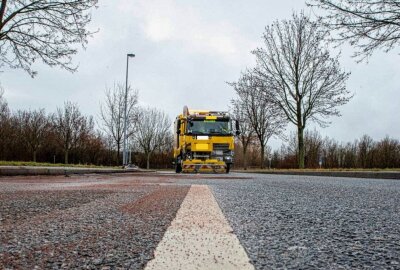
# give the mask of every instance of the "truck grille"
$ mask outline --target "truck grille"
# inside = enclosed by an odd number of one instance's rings
[[[216,150],[220,150],[224,151],[229,150],[229,144],[225,143],[215,143],[213,144],[213,148],[214,152]]]

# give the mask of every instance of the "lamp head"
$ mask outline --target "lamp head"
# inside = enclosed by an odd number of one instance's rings
[[[135,54],[127,54],[128,57],[135,57]]]

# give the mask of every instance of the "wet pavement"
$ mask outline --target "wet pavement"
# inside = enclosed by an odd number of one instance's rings
[[[400,269],[400,181],[330,177],[245,174],[196,175],[166,173],[139,173],[118,175],[42,176],[20,177],[0,177],[0,269],[69,269],[73,268],[98,269],[143,269],[154,256],[154,252],[174,220],[192,185],[203,185],[209,189],[234,233],[256,269]]]

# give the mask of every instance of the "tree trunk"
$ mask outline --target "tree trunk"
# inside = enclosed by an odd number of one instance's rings
[[[298,143],[298,164],[300,169],[303,169],[304,167],[305,150],[304,147],[304,135],[305,119],[302,118],[303,115],[302,110],[301,103],[302,105],[301,98],[298,93],[299,93],[299,91],[297,87],[296,90],[297,110],[296,115],[297,113],[297,115]]]
[[[150,153],[148,153],[147,156],[147,169],[150,169]]]
[[[261,144],[261,154],[260,159],[261,163],[260,168],[263,169],[264,169],[264,161],[265,149],[265,145],[263,144]]]
[[[117,144],[117,164],[120,165],[120,147],[121,149],[120,145],[120,141],[118,141]]]
[[[304,167],[305,152],[304,143],[304,138],[303,134],[304,132],[304,128],[299,126],[298,127],[298,164],[300,169],[303,169]]]
[[[34,150],[33,153],[33,162],[36,162],[36,150]]]
[[[68,164],[68,155],[69,153],[68,152],[70,151],[66,150],[65,151],[64,155],[65,153],[65,162],[63,163]]]
[[[247,152],[247,147],[243,147],[243,169],[246,170],[247,170],[247,160],[246,156]]]

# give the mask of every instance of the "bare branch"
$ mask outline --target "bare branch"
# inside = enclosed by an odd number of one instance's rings
[[[362,61],[368,58],[375,50],[382,49],[387,52],[398,46],[400,42],[400,2],[397,0],[383,0],[375,1],[359,0],[360,1],[349,0],[339,1],[335,0],[309,0],[307,5],[318,8],[322,11],[322,15],[317,15],[321,23],[331,31],[338,33],[338,37],[333,39],[341,43],[347,41],[357,49],[353,56],[357,58],[357,61]]]
[[[28,0],[12,1],[4,0],[0,2],[0,62],[1,66],[7,66],[11,68],[19,68],[23,69],[33,77],[36,73],[31,67],[34,62],[38,59],[50,66],[58,66],[72,72],[78,68],[72,64],[72,55],[76,54],[77,50],[76,45],[81,45],[84,49],[89,36],[94,33],[86,29],[91,19],[90,10],[97,4],[98,0],[60,0],[56,1],[48,0],[38,0],[32,1]]]

